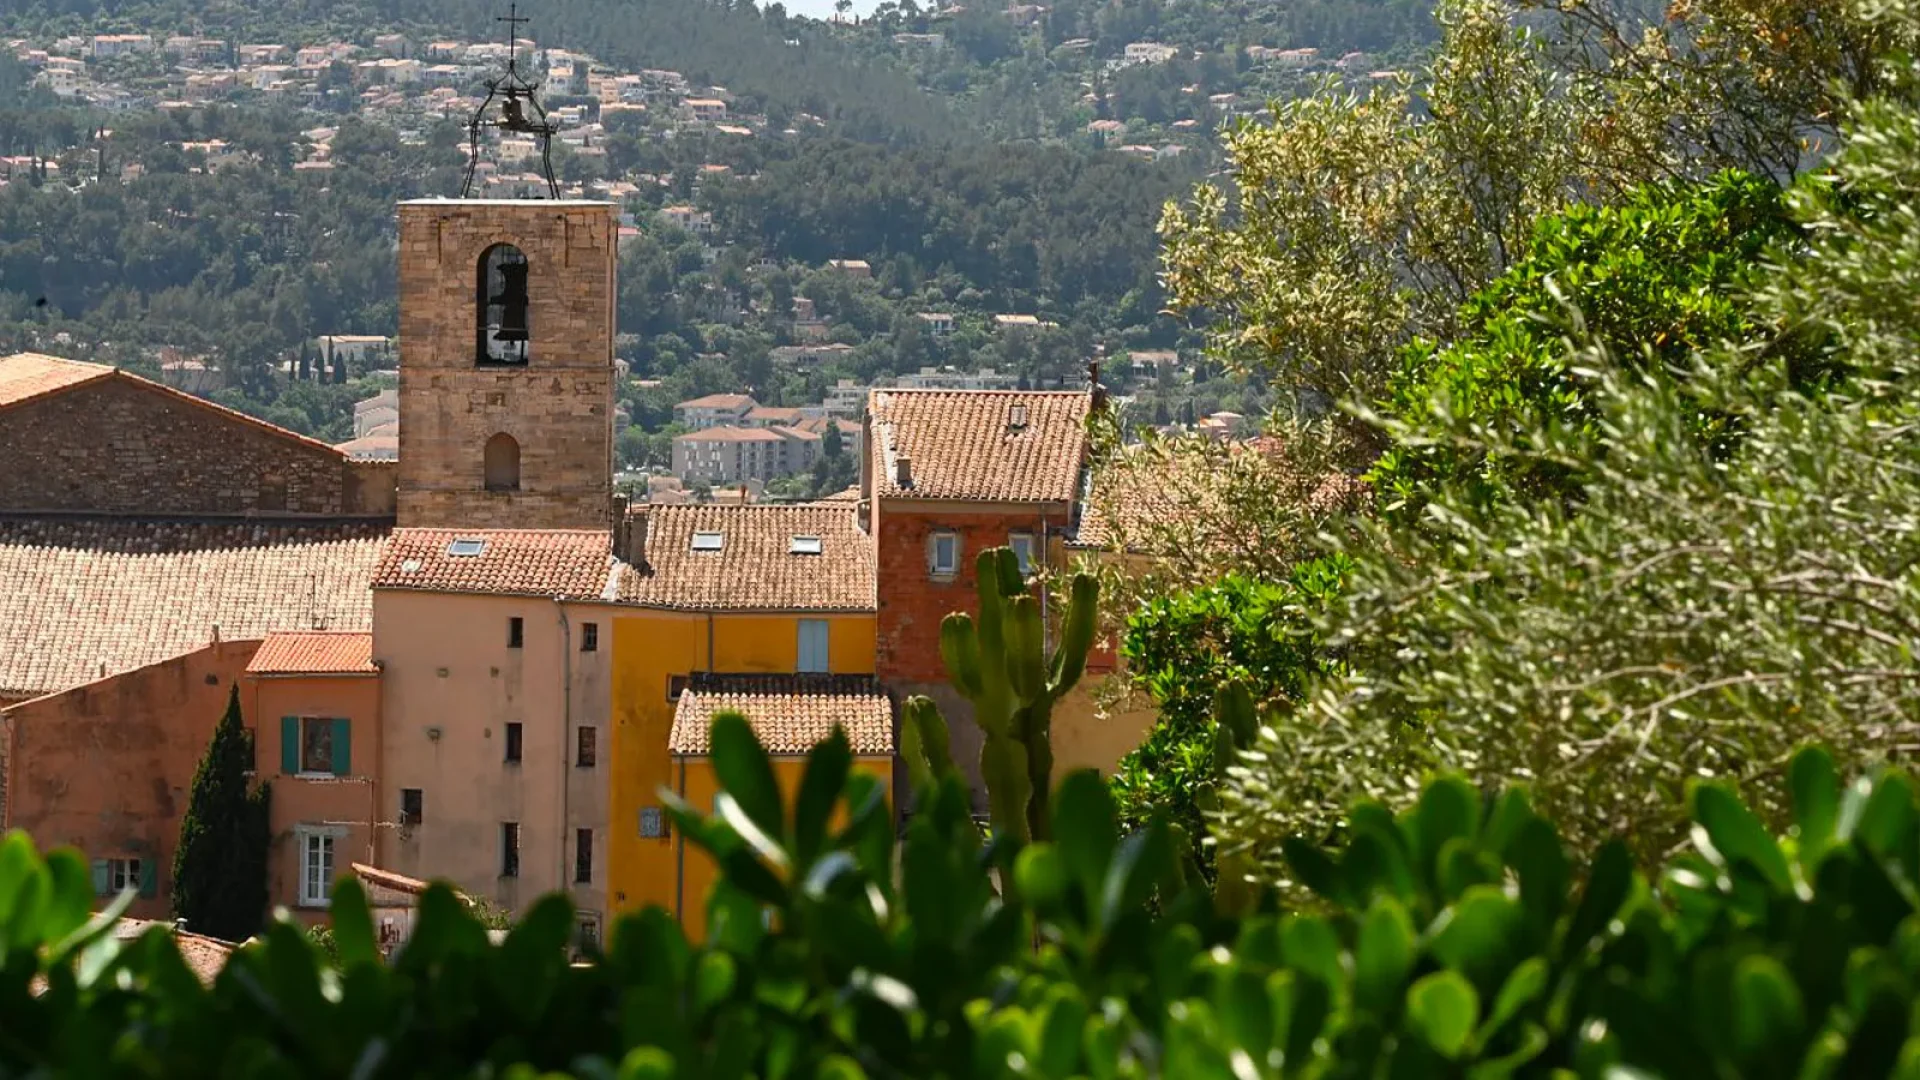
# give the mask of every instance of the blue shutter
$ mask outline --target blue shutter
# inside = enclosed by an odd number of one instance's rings
[[[152,858],[142,858],[140,866],[139,896],[149,898],[157,896],[157,860]]]
[[[332,727],[332,771],[335,776],[351,776],[350,721],[346,719],[335,719],[331,721]]]
[[[282,718],[281,772],[286,775],[297,775],[300,771],[300,722],[298,717],[287,716]]]
[[[94,891],[97,897],[108,895],[111,890],[111,863],[105,859],[92,859],[91,864],[91,869]]]

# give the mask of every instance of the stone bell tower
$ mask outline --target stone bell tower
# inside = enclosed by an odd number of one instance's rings
[[[425,199],[399,205],[399,450],[397,524],[402,527],[602,528],[609,522],[612,467],[613,351],[617,222],[613,205],[593,201]]]

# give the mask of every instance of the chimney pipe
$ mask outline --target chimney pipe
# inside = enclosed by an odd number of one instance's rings
[[[895,460],[895,477],[896,485],[901,488],[911,488],[913,483],[912,472],[912,459],[906,455],[898,455]]]

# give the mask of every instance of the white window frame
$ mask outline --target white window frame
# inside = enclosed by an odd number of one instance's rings
[[[330,908],[332,888],[338,865],[339,830],[322,827],[304,827],[295,828],[296,852],[298,863],[298,906],[308,908]],[[317,881],[314,875],[316,854],[322,857],[323,872]]]
[[[960,536],[957,532],[950,530],[937,530],[928,536],[928,563],[930,576],[936,579],[949,580],[958,576],[960,562],[962,557]],[[952,559],[950,565],[942,567],[939,556],[942,541],[950,542],[952,550]]]
[[[1027,532],[1015,532],[1009,534],[1009,546],[1019,561],[1021,574],[1026,577],[1031,577],[1035,569],[1035,557],[1036,551],[1034,534]]]
[[[138,892],[142,886],[142,860],[138,858],[114,858],[108,860],[109,872],[109,890],[113,895],[129,889]]]

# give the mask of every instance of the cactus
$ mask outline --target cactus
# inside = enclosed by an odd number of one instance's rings
[[[1048,658],[1038,600],[1028,591],[1015,554],[1009,547],[983,551],[976,565],[980,618],[954,613],[942,622],[940,640],[942,657],[954,686],[974,704],[976,720],[984,735],[980,761],[994,832],[1024,842],[1048,838],[1052,768],[1051,721],[1054,705],[1079,682],[1093,640],[1097,584],[1088,574],[1074,575],[1058,648]],[[903,748],[917,783],[951,770],[945,724],[932,702],[916,696],[905,706]]]
[[[1251,746],[1258,732],[1257,714],[1251,693],[1246,683],[1237,680],[1224,683],[1216,690],[1213,706],[1215,726],[1211,755],[1212,783],[1196,796],[1195,801],[1210,829],[1219,810],[1219,789],[1224,785],[1230,768],[1237,762],[1240,752]],[[1255,861],[1249,852],[1223,850],[1215,847],[1215,907],[1222,915],[1243,916],[1251,913],[1259,898],[1259,888],[1248,879],[1255,870]]]

